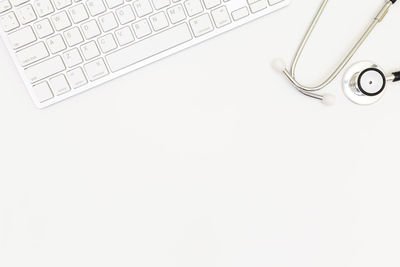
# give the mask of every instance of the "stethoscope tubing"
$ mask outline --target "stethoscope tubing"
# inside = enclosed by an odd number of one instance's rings
[[[308,42],[326,7],[329,1],[330,0],[323,0],[323,1],[309,27],[296,53],[291,66],[290,71],[287,68],[283,69],[283,73],[294,86],[297,90],[305,95],[321,100],[325,99],[323,95],[318,94],[314,92],[321,90],[327,86],[336,78],[349,62],[377,25],[378,23],[382,21],[389,10],[396,0],[390,0],[386,1],[384,5],[365,31],[335,70],[328,78],[318,85],[314,86],[305,85],[299,82],[296,78],[296,73],[297,65],[303,53],[303,51]],[[395,76],[394,79],[400,79],[399,75]]]

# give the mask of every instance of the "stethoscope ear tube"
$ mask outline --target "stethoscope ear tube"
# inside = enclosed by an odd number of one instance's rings
[[[396,72],[394,72],[393,75],[394,77],[393,82],[397,82],[400,81],[400,71]]]

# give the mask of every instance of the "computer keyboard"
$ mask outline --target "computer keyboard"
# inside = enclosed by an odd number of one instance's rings
[[[36,106],[40,108],[48,106],[94,87],[129,72],[227,31],[252,20],[270,13],[287,5],[290,0],[84,0],[0,0],[0,15],[1,35]]]

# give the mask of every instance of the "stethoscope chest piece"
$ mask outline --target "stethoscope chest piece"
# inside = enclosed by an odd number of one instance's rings
[[[347,98],[356,104],[363,105],[370,105],[375,103],[381,99],[385,91],[386,83],[386,78],[384,73],[380,67],[373,63],[368,61],[364,61],[355,64],[348,69],[344,75],[343,82],[343,91]]]

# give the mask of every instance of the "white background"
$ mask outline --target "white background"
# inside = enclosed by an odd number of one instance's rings
[[[303,1],[297,0],[288,8],[159,62],[44,110],[34,108],[2,43],[0,49],[0,266],[8,267],[19,266],[141,266],[162,267],[231,266],[387,266],[399,266],[400,236],[400,172],[399,168],[400,134],[400,86],[392,83],[381,102],[371,107],[360,107],[352,104],[342,95],[340,77],[327,89],[338,96],[337,106],[327,107],[296,92],[281,75],[271,70],[270,61],[280,56],[290,60],[320,0]],[[315,82],[329,73],[384,1],[378,0],[332,1],[299,67],[301,80]],[[396,6],[352,61],[371,59],[390,72],[400,66],[398,29],[400,24],[400,8]]]

